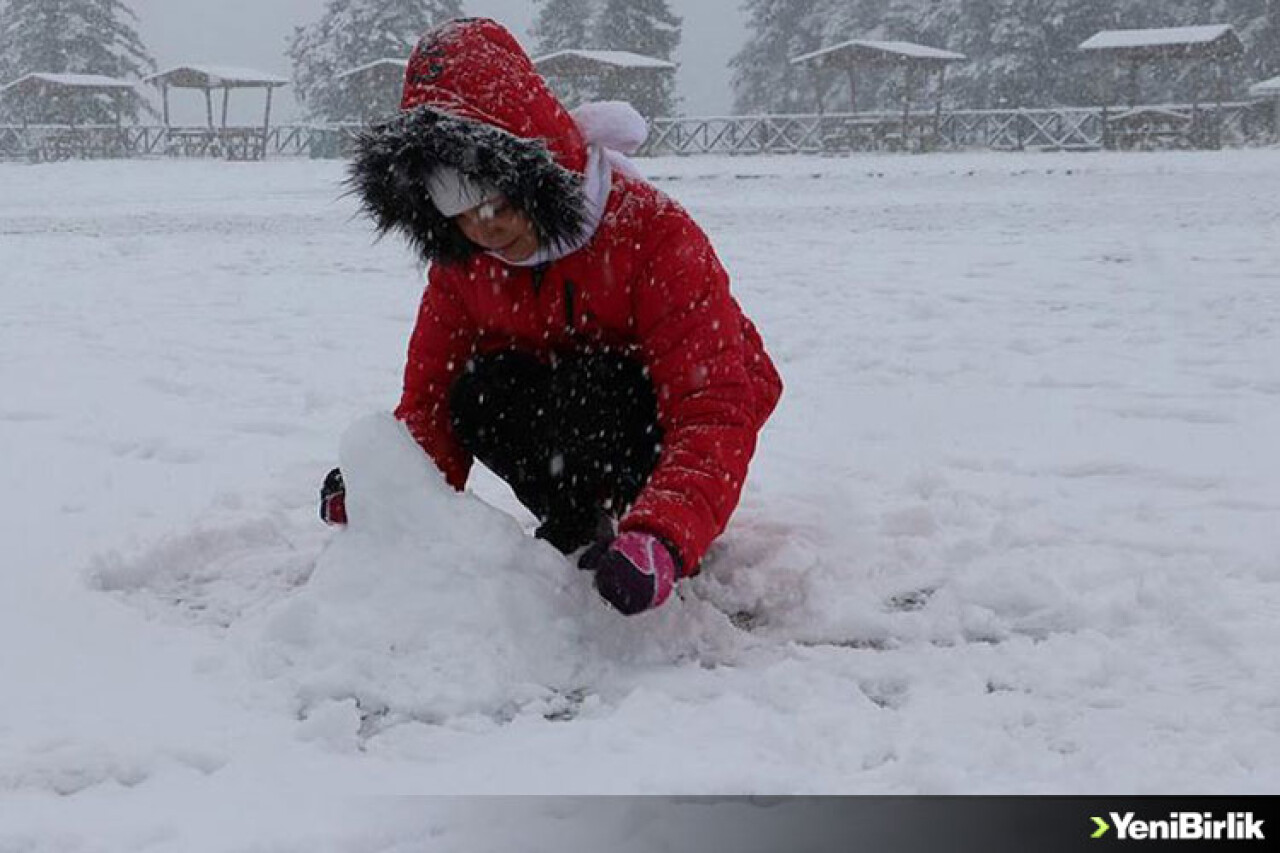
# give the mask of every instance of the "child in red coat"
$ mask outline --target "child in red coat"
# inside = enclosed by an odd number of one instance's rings
[[[536,534],[566,553],[588,546],[580,558],[604,598],[624,613],[640,612],[666,601],[677,578],[694,574],[710,542],[722,532],[736,506],[758,434],[781,394],[781,382],[755,328],[731,295],[727,275],[703,233],[682,208],[639,177],[609,144],[626,126],[613,118],[625,105],[592,105],[571,115],[559,103],[512,36],[493,20],[463,19],[436,28],[422,38],[409,61],[400,114],[360,137],[352,168],[352,183],[381,230],[402,232],[429,264],[428,284],[409,347],[403,395],[396,413],[455,488],[462,489],[475,458],[494,471],[541,521]],[[335,472],[323,492],[322,515],[340,522],[343,486]]]

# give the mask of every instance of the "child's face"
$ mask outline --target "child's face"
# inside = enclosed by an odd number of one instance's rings
[[[468,240],[508,261],[519,262],[528,259],[538,248],[537,236],[528,217],[503,197],[499,196],[458,215],[454,219]]]

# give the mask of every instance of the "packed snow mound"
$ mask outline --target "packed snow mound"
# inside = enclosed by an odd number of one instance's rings
[[[328,736],[371,735],[388,726],[411,721],[434,723],[474,714],[506,720],[528,711],[552,716],[593,691],[614,667],[668,661],[696,651],[699,619],[677,630],[681,610],[697,609],[673,601],[665,611],[630,620],[612,611],[595,595],[590,578],[550,546],[529,536],[512,517],[472,495],[452,490],[400,422],[388,415],[375,415],[355,423],[341,441],[340,460],[347,488],[348,527],[338,530],[319,557],[310,580],[289,597],[236,627],[232,635],[256,647],[252,657],[265,676],[285,681],[296,694],[298,716],[326,720],[316,724]]]

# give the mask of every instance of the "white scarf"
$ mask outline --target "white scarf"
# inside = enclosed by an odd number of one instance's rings
[[[556,261],[584,247],[594,236],[607,205],[614,171],[643,180],[643,176],[626,155],[635,152],[644,141],[648,131],[646,122],[629,103],[617,101],[587,103],[572,111],[571,115],[589,148],[583,186],[585,204],[583,228],[573,238],[550,245],[542,245],[528,258],[521,261],[508,260],[493,252],[488,253],[512,266],[531,267]]]

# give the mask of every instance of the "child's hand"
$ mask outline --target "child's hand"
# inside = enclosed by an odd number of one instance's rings
[[[671,595],[677,574],[676,561],[668,547],[659,538],[647,533],[634,531],[621,534],[587,567],[595,571],[595,586],[602,597],[622,614],[631,615],[660,606]]]
[[[335,525],[344,525],[348,522],[345,505],[345,486],[340,469],[334,468],[326,477],[321,489],[319,513],[321,518],[326,524]]]

